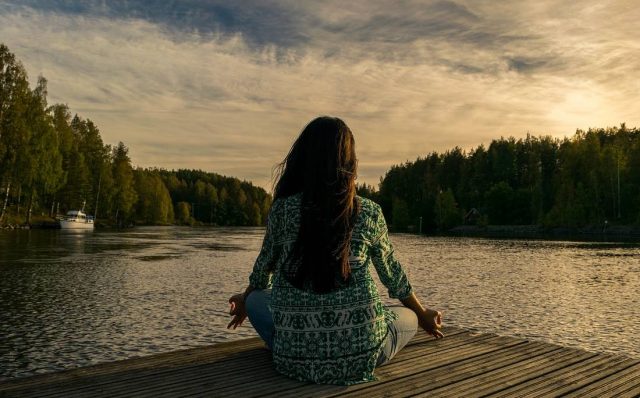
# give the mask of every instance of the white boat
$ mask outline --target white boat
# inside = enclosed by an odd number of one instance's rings
[[[94,229],[94,218],[85,214],[82,210],[72,210],[67,212],[66,216],[65,216],[59,220],[60,225],[61,229]]]

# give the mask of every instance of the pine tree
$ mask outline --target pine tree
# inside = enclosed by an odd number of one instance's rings
[[[115,218],[118,225],[122,225],[124,221],[129,221],[132,214],[132,210],[137,200],[137,194],[134,187],[134,183],[133,170],[131,165],[131,161],[128,155],[128,148],[120,141],[117,146],[113,149],[112,162],[112,169],[114,185],[114,198]]]
[[[25,116],[31,95],[26,72],[22,65],[4,44],[0,44],[0,183],[4,193],[0,207],[0,223],[4,219],[12,186],[12,184],[17,184],[19,171],[18,164],[21,154],[25,152],[28,140],[28,129]]]

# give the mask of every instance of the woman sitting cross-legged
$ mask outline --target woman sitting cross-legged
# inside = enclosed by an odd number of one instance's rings
[[[355,182],[357,164],[353,134],[345,123],[338,118],[320,117],[310,122],[297,139],[280,167],[262,248],[254,266],[245,292],[230,298],[232,320],[228,327],[236,328],[248,316],[255,329],[272,351],[276,371],[295,379],[320,383],[348,385],[374,380],[374,369],[390,361],[416,333],[418,326],[436,338],[443,337],[441,331],[442,313],[424,308],[414,294],[405,272],[394,256],[381,208],[374,202],[356,195]],[[391,297],[399,299],[403,306],[384,307],[370,271],[372,264]]]

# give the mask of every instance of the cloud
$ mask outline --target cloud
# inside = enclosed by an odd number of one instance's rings
[[[306,41],[305,36],[299,33],[297,14],[291,12],[295,7],[274,1],[261,0],[237,2],[218,0],[109,0],[80,0],[76,1],[62,0],[24,0],[16,3],[22,7],[26,6],[38,11],[50,13],[60,13],[71,16],[128,20],[142,20],[159,26],[164,30],[184,32],[196,32],[200,34],[231,35],[241,32],[250,45],[274,44],[287,46]]]
[[[48,78],[50,102],[67,102],[73,111],[96,122],[106,142],[125,141],[136,165],[172,168],[194,167],[248,179],[267,188],[272,166],[281,160],[302,127],[312,118],[325,113],[343,117],[355,133],[360,161],[360,181],[377,184],[381,174],[391,165],[455,146],[469,148],[502,135],[546,134],[563,135],[588,126],[639,125],[640,58],[636,56],[640,47],[632,27],[639,14],[630,2],[614,2],[605,7],[596,2],[571,3],[546,1],[517,5],[496,1],[304,2],[287,1],[244,3],[205,1],[169,2],[38,1],[28,0],[19,4],[0,4],[0,38],[24,62],[33,82],[39,73]]]

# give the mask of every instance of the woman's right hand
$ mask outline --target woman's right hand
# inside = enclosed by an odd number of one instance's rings
[[[423,329],[429,334],[437,338],[441,338],[445,336],[440,330],[442,327],[442,312],[430,309],[426,309],[419,314],[418,319],[419,326]]]

